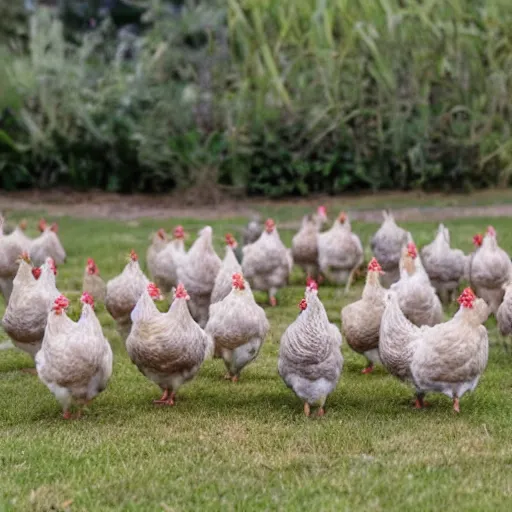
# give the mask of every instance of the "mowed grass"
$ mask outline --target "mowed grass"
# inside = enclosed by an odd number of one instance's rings
[[[304,287],[301,272],[295,269],[290,286],[279,293],[279,308],[266,309],[272,328],[258,360],[243,371],[239,384],[223,381],[224,367],[220,360],[207,361],[195,380],[182,388],[175,408],[156,408],[151,401],[159,396],[159,389],[143,377],[131,363],[109,315],[100,304],[96,310],[115,352],[114,373],[108,389],[94,401],[81,420],[63,421],[57,401],[36,377],[18,371],[32,361],[18,350],[0,351],[0,510],[147,511],[230,510],[510,510],[512,495],[512,356],[498,339],[493,318],[488,323],[492,345],[489,365],[475,393],[462,398],[460,415],[453,413],[449,399],[438,395],[428,396],[432,407],[420,412],[411,407],[412,391],[380,368],[371,375],[360,375],[365,360],[343,345],[345,364],[341,381],[327,403],[325,418],[304,418],[301,402],[284,385],[277,373],[278,342],[284,330],[296,318]],[[68,253],[68,262],[59,269],[58,286],[73,302],[71,313],[76,319],[85,258],[94,256],[105,279],[121,272],[131,247],[139,251],[143,265],[150,232],[161,226],[170,229],[179,222],[194,236],[203,223],[180,218],[157,223],[149,220],[128,223],[60,218],[60,237]],[[359,298],[363,286],[359,281],[347,297],[333,287],[321,286],[320,294],[331,320],[339,325],[340,307]],[[469,252],[473,233],[484,230],[490,220],[448,221],[453,245]],[[212,223],[219,255],[223,255],[223,236],[226,231],[237,232],[244,224],[245,218]],[[435,223],[409,224],[419,246],[428,242],[436,231]],[[512,235],[508,219],[493,219],[502,246],[512,252]],[[377,225],[352,223],[366,247]],[[289,245],[293,232],[281,232],[284,241]],[[36,217],[26,216],[34,226]]]

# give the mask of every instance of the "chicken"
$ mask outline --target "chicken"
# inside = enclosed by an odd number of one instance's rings
[[[15,240],[21,248],[23,252],[29,252],[32,243],[32,239],[30,238],[24,233],[27,227],[27,222],[24,220],[22,220],[9,236],[11,237],[11,240]]]
[[[12,291],[14,278],[18,269],[20,255],[24,250],[25,244],[20,234],[24,236],[20,229],[16,228],[12,233],[4,236],[4,218],[0,214],[0,290],[4,298],[6,306],[8,304]]]
[[[40,219],[39,228],[42,232],[40,236],[32,241],[29,252],[30,258],[34,265],[38,266],[44,263],[47,257],[51,257],[58,266],[66,261],[66,253],[60,242],[59,238],[57,234],[58,230],[58,226],[55,222],[49,227],[44,219]]]
[[[305,293],[305,298],[301,300],[299,306],[300,312],[298,317],[286,330],[281,339],[278,363],[278,372],[285,383],[304,403],[304,411],[306,416],[310,416],[310,407],[315,405],[319,406],[318,413],[319,417],[323,415],[326,398],[333,392],[341,375],[343,364],[343,358],[341,351],[342,337],[337,327],[329,322],[326,311],[317,294],[317,284],[310,281]]]
[[[379,335],[381,319],[384,309],[384,303],[385,289],[381,286],[379,277],[383,272],[381,267],[374,257],[369,264],[365,287],[364,287],[361,300],[348,305],[341,310],[342,333],[348,344],[355,352],[365,355],[369,363],[367,367],[361,371],[365,374],[373,372],[374,364],[380,362],[378,351]]]
[[[352,233],[350,222],[346,214],[342,212],[335,221],[331,229],[318,235],[318,256],[320,271],[330,280],[338,284],[346,284],[346,291],[348,291],[356,271],[362,264],[364,260],[364,251],[360,240],[358,236]]]
[[[151,282],[142,294],[132,314],[133,326],[126,342],[126,347],[131,360],[146,377],[156,383],[163,390],[163,397],[153,403],[164,405],[174,405],[177,391],[186,382],[194,377],[203,363],[213,353],[213,340],[191,317],[187,304],[189,297],[183,285],[178,283],[173,301],[167,313],[160,313],[152,300],[160,296],[160,290]]]
[[[399,280],[400,276],[399,267],[399,263],[401,256],[402,247],[407,243],[407,232],[397,225],[391,212],[387,211],[383,211],[384,221],[373,237],[370,244],[372,252],[381,265],[384,272],[385,272],[381,279],[382,284],[387,288]]]
[[[4,315],[2,322],[3,327],[12,340],[15,346],[26,352],[33,358],[39,350],[43,339],[48,315],[54,301],[60,294],[56,287],[54,265],[49,257],[41,269],[33,270],[26,254],[19,264],[18,271],[14,280],[12,294]]]
[[[158,263],[157,264],[158,254],[163,251],[169,242],[169,239],[164,229],[159,229],[152,237],[152,242],[150,246],[147,251],[146,259],[147,269],[149,274],[152,279],[154,279],[156,270]]]
[[[98,301],[104,302],[106,295],[106,284],[100,276],[100,271],[93,258],[88,258],[84,273],[82,289],[83,291],[88,293]]]
[[[178,280],[185,286],[190,296],[189,306],[192,317],[197,321],[200,326],[204,328],[208,320],[208,315],[211,297],[216,277],[220,269],[222,263],[215,251],[212,244],[212,228],[207,226],[199,232],[199,236],[186,255],[180,260],[177,271]]]
[[[251,244],[257,241],[260,237],[263,231],[263,227],[261,221],[261,214],[254,214],[251,219],[244,231],[243,236],[243,240],[244,246]]]
[[[103,334],[101,326],[94,312],[94,301],[91,295],[84,291],[81,300],[83,305],[80,319],[75,323],[66,314],[66,309],[69,304],[69,300],[61,295],[54,302],[52,310],[49,314],[41,349],[36,356],[36,368],[40,379],[54,395],[61,405],[63,410],[63,417],[69,420],[72,416],[70,408],[73,401],[86,405],[105,389],[112,374],[113,356],[110,345]]]
[[[130,331],[131,325],[131,313],[140,297],[143,293],[149,283],[149,281],[140,268],[137,254],[132,250],[130,254],[130,260],[120,275],[107,282],[105,305],[107,310],[117,323],[118,330],[122,337],[126,337]]]
[[[424,407],[424,395],[430,391],[440,392],[452,398],[454,411],[460,412],[459,400],[466,392],[475,388],[481,375],[486,367],[488,355],[488,334],[483,324],[488,316],[488,307],[482,299],[477,299],[471,288],[466,288],[458,299],[461,308],[450,321],[430,327],[426,326],[418,328],[406,319],[400,308],[397,295],[393,292],[388,293],[381,325],[379,349],[381,361],[391,374],[405,381],[413,384],[416,390],[416,408]]]
[[[303,218],[301,227],[292,240],[292,254],[294,263],[298,265],[303,269],[307,276],[315,279],[319,279],[318,254],[318,235],[323,222],[323,217],[311,215],[308,215]]]
[[[442,302],[446,304],[454,300],[459,284],[463,277],[466,257],[461,250],[451,249],[450,244],[450,235],[448,229],[440,223],[437,234],[433,242],[422,249],[421,254],[421,259],[432,284],[436,290]]]
[[[481,245],[473,254],[470,258],[469,265],[469,281],[471,286],[473,286],[478,297],[483,298],[489,306],[492,313],[496,314],[505,293],[503,287],[511,277],[512,264],[508,255],[505,251],[498,246],[495,228],[489,226]]]
[[[400,306],[404,314],[411,322],[417,326],[425,325],[432,326],[443,321],[443,312],[441,303],[437,295],[435,290],[431,285],[428,277],[421,263],[415,244],[411,242],[403,248],[401,261],[400,265],[401,269],[401,279],[390,287],[397,292]]]
[[[265,224],[265,230],[257,241],[243,248],[243,256],[242,267],[244,276],[250,283],[252,288],[256,290],[268,292],[270,304],[275,307],[277,304],[276,294],[278,289],[286,285],[293,265],[293,259],[291,253],[284,245],[281,240],[273,219],[268,219]]]
[[[234,382],[238,381],[241,370],[248,364],[256,358],[270,327],[264,311],[255,301],[250,288],[240,273],[236,272],[232,274],[232,289],[228,295],[219,302],[210,305],[210,316],[205,329],[206,333],[212,336],[215,344],[215,351],[219,353],[223,360],[228,371],[226,378]]]
[[[496,314],[496,318],[499,331],[502,336],[510,336],[512,333],[512,280],[509,280],[504,286],[504,296],[500,306],[499,307]]]
[[[226,234],[226,252],[219,271],[215,279],[213,290],[211,296],[211,304],[213,304],[221,301],[232,291],[232,278],[233,274],[242,272],[241,266],[236,257],[234,251],[237,247],[237,243],[231,234]]]
[[[153,272],[153,278],[156,284],[162,291],[166,293],[170,292],[172,288],[176,286],[178,281],[177,276],[177,269],[178,265],[184,258],[186,254],[184,241],[186,234],[182,226],[180,225],[173,230],[173,240],[166,244],[164,248],[156,254]]]

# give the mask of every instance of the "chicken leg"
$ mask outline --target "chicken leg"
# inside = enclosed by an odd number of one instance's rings
[[[159,400],[155,400],[154,399],[153,404],[158,405],[165,405],[174,406],[175,404],[175,393],[173,392],[169,393],[169,389],[165,389],[163,394],[161,398]]]
[[[453,399],[453,407],[454,411],[458,413],[460,412],[460,408],[459,399],[456,395]]]
[[[310,416],[310,406],[306,401],[304,404],[304,412],[307,418],[308,417]]]
[[[373,362],[369,362],[369,365],[360,372],[363,374],[368,374],[373,372],[374,368],[374,364]]]

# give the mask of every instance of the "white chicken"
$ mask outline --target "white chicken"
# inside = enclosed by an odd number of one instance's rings
[[[215,251],[212,244],[212,236],[213,232],[211,226],[206,226],[199,232],[199,236],[187,253],[180,261],[178,266],[177,273],[178,279],[188,291],[190,296],[189,307],[193,318],[197,321],[200,326],[204,328],[208,320],[208,316],[212,293],[216,277],[220,269],[222,263]]]
[[[177,274],[177,268],[186,255],[185,244],[184,242],[186,234],[182,226],[180,225],[173,230],[173,238],[155,257],[153,273],[153,278],[156,284],[164,293],[168,293],[172,288],[176,286],[178,281]]]
[[[390,211],[382,211],[384,221],[372,238],[370,246],[374,255],[381,265],[384,272],[381,281],[384,286],[389,288],[394,283],[400,279],[399,264],[402,248],[407,242],[407,232],[396,224],[394,217]]]
[[[170,241],[164,229],[159,229],[151,238],[152,242],[147,251],[146,258],[146,263],[148,272],[151,278],[154,279],[158,264],[158,254],[162,252]]]
[[[512,263],[507,253],[498,246],[496,232],[492,226],[489,226],[481,244],[477,249],[470,257],[468,263],[468,276],[471,287],[473,286],[477,295],[485,300],[489,306],[492,313],[496,313],[502,301],[504,294],[504,287],[512,276]],[[474,241],[479,242],[482,238],[475,236]]]
[[[278,289],[283,287],[288,283],[288,279],[293,265],[293,259],[290,251],[284,246],[281,240],[274,221],[269,218],[265,223],[265,229],[258,240],[251,244],[244,246],[243,251],[242,269],[244,276],[250,283],[253,289],[267,292],[269,297],[270,305],[277,306],[277,300],[276,296]]]
[[[128,263],[121,274],[108,282],[106,292],[105,305],[107,310],[117,323],[118,329],[122,337],[126,337],[130,330],[131,326],[131,313],[140,297],[143,293],[149,283],[149,281],[140,268],[137,254],[132,250],[130,254],[130,259]]]
[[[58,266],[66,261],[66,253],[58,237],[58,225],[54,222],[50,227],[42,218],[39,224],[39,228],[42,232],[41,235],[32,241],[30,246],[29,255],[32,262],[36,266],[43,264],[47,257],[51,257]]]
[[[94,299],[86,292],[81,296],[82,312],[80,319],[75,323],[67,316],[66,311],[70,301],[65,297],[60,295],[55,301],[52,310],[48,315],[48,320],[41,349],[36,356],[36,367],[40,379],[54,395],[61,405],[63,410],[63,417],[69,420],[72,416],[70,408],[73,401],[85,406],[105,389],[112,373],[113,355],[110,345],[103,334],[101,326],[94,312]]]
[[[238,381],[241,370],[248,364],[256,358],[258,354],[270,327],[264,311],[255,301],[250,288],[240,273],[234,272],[232,276],[232,288],[229,294],[219,302],[210,305],[210,317],[205,329],[206,333],[212,336],[215,344],[215,351],[219,353],[224,361],[228,371],[226,378],[234,382]]]
[[[411,242],[403,248],[401,262],[400,261],[401,276],[400,280],[391,286],[391,290],[397,291],[400,306],[405,315],[411,322],[417,326],[427,325],[432,326],[443,321],[443,309],[435,290],[431,285],[428,276],[421,263],[415,244]]]
[[[441,223],[434,241],[423,248],[421,252],[421,259],[432,284],[436,290],[442,302],[446,304],[454,300],[460,282],[464,275],[464,270],[466,261],[466,257],[462,251],[450,248],[450,235],[448,229]]]
[[[285,383],[304,403],[304,411],[306,416],[310,416],[310,407],[315,405],[319,406],[318,415],[323,416],[325,402],[327,398],[335,389],[342,372],[343,358],[341,351],[342,337],[339,330],[335,325],[330,323],[323,305],[318,297],[316,283],[310,281],[304,297],[299,304],[300,313],[298,317],[286,330],[281,339],[278,364],[278,372]]]
[[[33,358],[39,350],[43,339],[48,316],[54,301],[60,294],[56,287],[55,278],[55,269],[52,261],[49,257],[41,269],[33,269],[26,254],[19,264],[18,271],[14,280],[12,294],[4,315],[2,322],[3,327],[12,340],[15,346],[27,353]]]
[[[175,405],[176,394],[180,387],[195,376],[202,364],[213,352],[213,341],[191,317],[187,304],[190,297],[182,284],[178,284],[173,301],[167,313],[160,313],[152,300],[160,297],[160,290],[151,282],[141,296],[132,314],[133,327],[126,341],[126,347],[131,360],[146,377],[156,383],[163,390],[163,397],[153,403],[164,405]]]
[[[319,279],[318,254],[318,235],[322,227],[327,220],[326,207],[320,206],[317,211],[317,215],[307,215],[303,218],[300,230],[295,235],[292,240],[292,253],[294,264],[298,265],[303,269],[307,276],[315,279]]]
[[[237,259],[234,251],[237,247],[237,242],[231,234],[226,234],[226,252],[219,271],[216,277],[211,297],[211,303],[213,304],[221,301],[232,291],[232,278],[233,274],[242,272],[241,266]]]
[[[106,284],[102,278],[101,278],[99,269],[93,258],[88,258],[84,273],[82,287],[82,291],[87,292],[98,301],[104,302],[106,295]]]
[[[375,364],[380,362],[378,351],[379,336],[381,319],[384,308],[384,302],[385,290],[380,284],[379,276],[383,274],[382,268],[374,257],[369,263],[366,283],[360,300],[344,307],[341,312],[342,330],[343,335],[349,346],[356,352],[364,355],[370,364],[362,370],[363,374],[372,373]]]
[[[425,326],[418,328],[407,320],[400,308],[396,294],[391,291],[386,298],[386,304],[381,324],[379,348],[381,361],[391,374],[404,381],[412,383],[416,390],[416,408],[424,408],[424,395],[431,391],[443,393],[453,399],[453,407],[456,412],[460,411],[459,399],[469,390],[473,391],[486,366],[488,357],[488,332],[482,324],[488,318],[488,307],[482,299],[477,299],[471,288],[466,288],[458,299],[460,308],[452,320],[432,327]]]
[[[323,274],[330,280],[338,284],[346,284],[346,293],[349,290],[356,271],[362,264],[364,260],[364,251],[359,237],[352,232],[350,222],[346,214],[342,212],[335,221],[331,229],[318,235],[318,249],[319,267]]]

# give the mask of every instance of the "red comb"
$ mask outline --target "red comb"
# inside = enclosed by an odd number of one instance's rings
[[[189,300],[190,298],[183,284],[179,283],[181,284],[178,284],[176,289],[175,296],[176,299],[182,299]]]
[[[243,277],[240,273],[236,273],[232,275],[232,279],[233,287],[239,290],[244,290],[245,288],[245,282]]]
[[[496,231],[494,227],[493,226],[489,226],[487,229],[487,234],[492,237],[496,237]]]
[[[462,293],[458,298],[458,302],[462,307],[472,309],[476,298],[476,296],[472,289],[468,287],[468,288],[464,289]]]
[[[407,244],[407,253],[411,258],[415,259],[417,256],[417,249],[415,244],[411,242]]]
[[[87,304],[94,308],[94,298],[87,292],[83,292],[83,293],[80,300],[82,304]]]
[[[180,239],[184,238],[185,232],[184,233],[184,228],[180,225],[177,225],[173,231],[173,234],[175,238]]]
[[[307,307],[307,303],[306,299],[303,298],[298,305],[299,309],[302,311],[304,311]]]
[[[477,234],[473,236],[473,243],[476,247],[480,247],[482,245],[483,241],[483,237],[481,234]]]
[[[225,236],[225,240],[227,245],[232,248],[236,248],[237,246],[237,242],[236,240],[231,233],[227,233]]]
[[[314,290],[318,290],[318,283],[313,279],[311,277],[307,277],[306,281],[306,285],[307,289],[312,291]]]
[[[99,269],[95,263],[94,259],[90,258],[88,258],[87,263],[87,273],[90,275],[99,275]]]
[[[33,276],[36,280],[38,280],[41,274],[41,268],[37,267],[33,267],[31,271]]]
[[[138,256],[136,252],[132,249],[130,253],[130,257],[131,261],[138,261]]]
[[[341,212],[338,217],[338,221],[343,224],[347,220],[347,216],[345,212]]]
[[[39,221],[38,225],[38,229],[42,232],[46,229],[47,225],[47,223],[45,219],[43,218],[42,217]]]
[[[384,274],[384,273],[381,266],[375,257],[374,256],[368,265],[368,271],[372,272],[376,272],[380,274]]]
[[[54,310],[56,314],[61,314],[63,310],[67,308],[69,305],[69,301],[65,296],[61,295],[54,300],[53,310]]]
[[[266,230],[269,234],[270,233],[274,230],[275,226],[275,222],[273,219],[269,218],[270,219],[267,219],[265,223]]]
[[[160,298],[161,296],[161,292],[159,288],[153,283],[152,282],[147,285],[147,290],[151,298],[156,300]]]
[[[327,214],[326,207],[324,206],[319,206],[317,209],[317,214],[318,214],[325,217]]]

